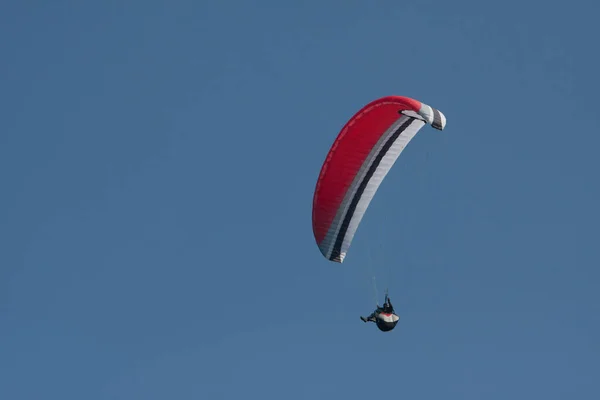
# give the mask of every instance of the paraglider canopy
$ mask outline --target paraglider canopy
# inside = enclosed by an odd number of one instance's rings
[[[441,112],[417,100],[401,96],[387,96],[373,101],[362,108],[346,123],[330,149],[322,166],[314,194],[312,218],[314,238],[323,256],[332,261],[342,263],[365,212],[382,181],[408,143],[424,125],[428,124],[439,130],[443,130],[447,120]]]

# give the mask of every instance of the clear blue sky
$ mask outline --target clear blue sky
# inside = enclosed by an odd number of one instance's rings
[[[599,187],[598,12],[597,2],[471,1],[131,1],[56,1],[4,1],[0,7],[0,399],[39,399],[371,399],[387,391],[396,399],[600,399]],[[366,215],[343,266],[326,261],[317,249],[311,230],[311,203],[315,182],[326,153],[343,124],[365,103],[390,93],[416,98],[444,112],[449,122],[444,133],[425,126],[386,179]],[[380,301],[386,282],[402,320],[395,330],[385,334],[358,319],[374,307],[370,268],[377,272]]]

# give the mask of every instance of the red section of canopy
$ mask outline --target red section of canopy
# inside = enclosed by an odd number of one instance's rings
[[[369,154],[380,138],[393,123],[400,117],[399,110],[411,110],[418,112],[421,106],[420,101],[400,96],[388,96],[373,101],[365,106],[348,121],[339,134],[331,148],[322,167],[317,183],[313,200],[313,231],[318,245],[324,239],[350,185]]]

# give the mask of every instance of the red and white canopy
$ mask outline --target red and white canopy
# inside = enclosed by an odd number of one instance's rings
[[[329,260],[342,263],[364,214],[381,183],[401,153],[410,141],[424,125],[428,124],[439,130],[443,130],[446,123],[445,116],[439,111],[414,99],[400,96],[388,96],[376,100],[366,105],[348,121],[339,134],[332,146],[321,169],[314,194],[312,219],[314,236],[321,252]]]

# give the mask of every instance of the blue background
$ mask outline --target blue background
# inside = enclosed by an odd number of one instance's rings
[[[599,223],[598,99],[597,6],[593,1],[550,2],[398,1],[53,1],[3,1],[0,11],[0,399],[365,399],[387,392],[394,399],[598,399],[600,366]],[[384,181],[359,230],[343,265],[325,261],[314,242],[311,225],[312,192],[324,157],[343,124],[368,101],[391,93],[415,98],[443,111],[449,120],[445,132],[423,127]],[[402,320],[392,333],[383,333],[359,320],[381,300],[386,286]]]

